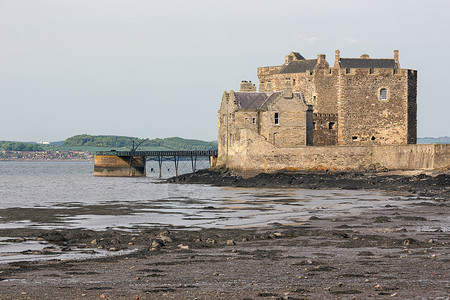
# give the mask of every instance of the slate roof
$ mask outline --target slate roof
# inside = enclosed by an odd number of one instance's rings
[[[396,63],[394,59],[371,59],[351,58],[341,58],[340,61],[340,67],[343,68],[396,68]]]
[[[263,103],[267,100],[268,96],[266,93],[260,92],[234,92],[237,106],[238,105],[239,109],[256,109],[260,108]]]
[[[269,104],[273,102],[276,99],[283,93],[281,92],[274,92],[268,97],[267,101],[264,102],[260,108],[261,109],[267,109]],[[303,101],[304,101],[302,94],[298,92],[294,92],[293,95],[297,97]]]
[[[281,92],[275,92],[269,95],[265,93],[261,92],[234,92],[235,97],[237,106],[241,110],[248,110],[267,109],[269,104],[271,103],[283,93]],[[298,92],[293,93],[293,94],[303,100],[302,94]]]
[[[288,64],[283,66],[279,73],[279,74],[298,73],[302,73],[307,71],[307,70],[311,71],[314,70],[314,69],[317,64],[317,59],[310,59],[308,60],[304,59],[302,60],[289,62]]]
[[[300,60],[304,60],[305,59],[300,53],[296,52],[292,52],[292,55],[293,53],[295,57]]]

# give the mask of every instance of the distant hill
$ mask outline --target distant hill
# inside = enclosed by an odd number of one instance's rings
[[[0,150],[9,151],[42,151],[43,147],[42,146],[35,143],[24,142],[4,141],[0,141]]]
[[[147,150],[144,148],[149,148],[161,150],[213,150],[217,149],[217,142],[210,142],[192,139],[184,139],[179,137],[161,138],[163,139],[158,138],[144,141],[143,139],[139,139],[135,137],[109,135],[95,136],[84,134],[78,135],[68,138],[64,142],[64,147],[72,147],[76,146],[93,147],[122,148],[131,148],[133,144],[133,140],[137,144],[142,143],[139,149],[142,150]]]
[[[428,137],[418,138],[417,141],[418,144],[450,144],[450,138],[449,136],[446,136],[442,137],[436,137],[438,138]]]

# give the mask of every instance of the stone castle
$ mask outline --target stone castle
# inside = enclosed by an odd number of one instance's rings
[[[358,58],[341,58],[339,50],[336,50],[334,65],[330,67],[324,54],[319,54],[316,59],[306,59],[297,52],[292,52],[286,56],[283,65],[258,68],[259,92],[253,83],[242,80],[239,91],[224,92],[218,114],[218,165],[225,165],[237,171],[271,171],[288,168],[307,169],[322,167],[337,169],[356,169],[362,166],[379,165],[384,167],[409,169],[447,167],[449,149],[445,144],[441,150],[439,145],[416,145],[417,135],[417,71],[400,67],[398,50],[394,50],[394,58],[374,59],[365,54]],[[445,155],[441,157],[442,150]]]

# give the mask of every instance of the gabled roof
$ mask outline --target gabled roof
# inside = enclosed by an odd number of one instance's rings
[[[268,97],[266,93],[260,92],[234,92],[235,100],[236,98],[236,103],[239,109],[256,109],[260,108],[263,103],[265,102]]]
[[[300,53],[296,52],[290,52],[299,60],[304,60],[305,59]]]
[[[394,59],[374,59],[354,58],[342,58],[339,60],[339,64],[341,68],[396,68],[396,63]]]
[[[273,93],[269,95],[263,92],[234,92],[235,100],[239,110],[255,110],[259,109],[266,110],[270,104],[283,93],[279,91]],[[294,92],[293,95],[304,101],[302,94],[298,92]]]
[[[276,100],[281,94],[282,96],[282,92],[278,91],[273,93],[268,97],[267,101],[264,102],[260,108],[260,109],[265,110],[267,110],[269,105],[270,104]],[[294,92],[293,95],[297,97],[302,101],[305,102],[303,96],[300,92]]]
[[[296,73],[303,73],[309,70],[310,71],[314,70],[314,69],[317,64],[317,59],[304,59],[302,60],[289,62],[289,63],[283,66],[279,73],[279,74]]]

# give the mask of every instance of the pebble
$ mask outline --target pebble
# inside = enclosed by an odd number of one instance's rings
[[[27,295],[27,292],[21,292],[21,295]]]
[[[82,297],[86,297],[88,295],[86,294],[81,294]]]
[[[227,240],[226,244],[230,246],[231,245],[236,245],[235,241],[233,240]]]
[[[189,246],[181,244],[180,245],[179,243],[178,248],[180,248],[180,250],[189,250]]]
[[[159,239],[155,239],[152,243],[152,245],[151,246],[156,248],[161,247],[162,247],[166,244],[165,243],[163,240]]]
[[[214,239],[208,238],[206,241],[207,244],[211,244],[212,245],[216,243],[216,241]]]
[[[97,244],[97,240],[95,239],[91,241],[90,244],[92,245],[96,245]]]
[[[41,237],[39,237],[35,240],[38,241],[45,241],[45,239]]]
[[[113,247],[109,248],[109,252],[110,251],[112,252],[117,251],[117,249]]]

